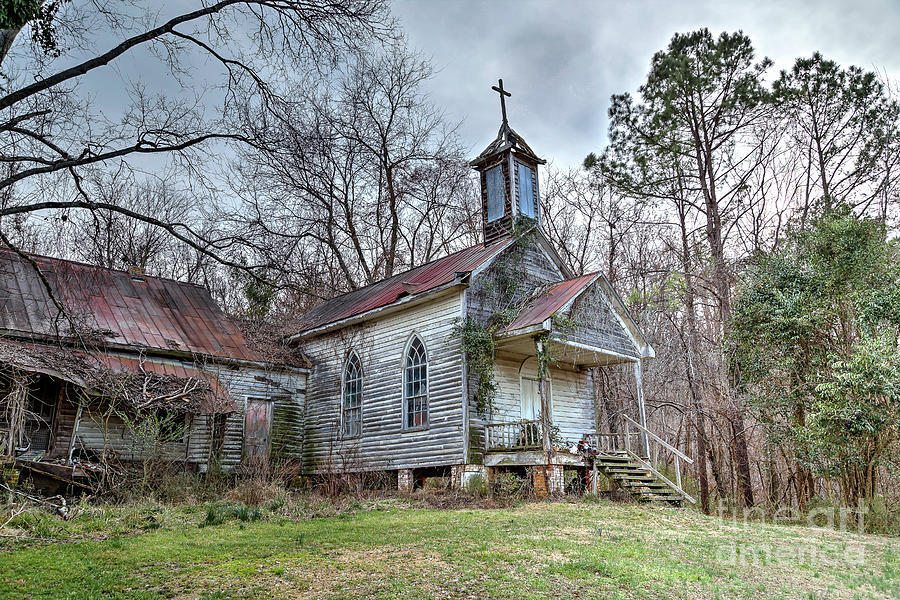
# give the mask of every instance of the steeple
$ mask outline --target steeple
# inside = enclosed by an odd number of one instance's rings
[[[509,126],[505,100],[512,95],[505,90],[502,79],[492,89],[500,94],[502,123],[497,136],[470,164],[480,174],[484,241],[489,244],[511,231],[515,222],[520,218],[528,218],[540,222],[540,210],[537,167],[547,162],[537,156],[518,134]]]

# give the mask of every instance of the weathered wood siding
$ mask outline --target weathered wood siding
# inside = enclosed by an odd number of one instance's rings
[[[537,288],[564,278],[564,274],[540,246],[533,236],[527,236],[500,253],[487,269],[473,277],[465,293],[466,316],[480,323],[485,323],[499,311],[519,302]],[[491,420],[490,416],[479,414],[475,400],[477,381],[474,375],[470,374],[467,387],[469,417],[467,427],[468,463],[481,463],[484,442],[483,425]],[[516,402],[518,407],[518,383],[516,383]]]
[[[247,398],[258,398],[271,400],[273,404],[270,440],[270,452],[274,458],[300,458],[302,450],[303,415],[307,385],[307,374],[305,370],[273,367],[263,368],[254,366],[206,365],[205,370],[213,373],[237,402],[236,410],[228,416],[220,465],[227,471],[241,462],[243,450],[244,414]],[[200,416],[192,432],[193,461],[205,463],[212,438],[212,417]]]
[[[535,288],[564,279],[564,274],[534,239],[533,234],[524,237],[504,250],[496,257],[488,268],[474,276],[466,293],[467,314],[480,322],[485,322],[498,311],[518,302],[532,293]]]
[[[304,351],[313,363],[307,396],[303,459],[304,469],[310,472],[328,472],[336,469],[359,470],[391,469],[460,464],[463,459],[463,394],[461,342],[452,332],[461,317],[461,290],[451,290],[425,302],[362,324],[309,340],[304,345]],[[405,430],[402,421],[402,368],[406,346],[413,333],[417,334],[426,345],[428,362],[428,427],[423,429]],[[340,412],[343,367],[349,350],[357,351],[363,371],[361,415],[362,424],[360,437],[341,439]]]
[[[551,412],[551,423],[559,428],[561,438],[567,442],[575,443],[581,439],[584,434],[595,431],[592,387],[589,373],[585,371],[568,369],[551,366],[549,370],[550,380]],[[495,380],[498,386],[498,392],[494,402],[494,410],[491,416],[491,422],[509,422],[521,419],[521,390],[520,383],[522,377],[537,379],[537,362],[535,357],[526,357],[498,352],[495,370]]]
[[[271,450],[278,456],[299,459],[302,449],[303,415],[307,375],[305,370],[282,367],[239,366],[183,361],[173,358],[151,358],[145,356],[143,360],[163,364],[180,364],[185,367],[200,368],[215,375],[235,401],[235,410],[227,415],[220,464],[224,470],[232,470],[242,459],[244,412],[247,397],[270,399],[274,402],[271,436]],[[201,414],[190,416],[187,421],[188,428],[182,439],[164,444],[160,449],[148,448],[147,440],[133,437],[130,427],[116,414],[108,414],[108,403],[93,397],[83,411],[76,438],[76,447],[89,454],[99,456],[105,451],[110,455],[128,461],[141,461],[156,454],[159,458],[190,463],[201,472],[207,470],[213,433],[213,415]],[[74,385],[68,387],[68,401],[62,403],[56,417],[57,438],[54,442],[53,456],[63,456],[67,454],[74,426],[78,400]]]
[[[611,351],[627,357],[638,358],[640,354],[628,332],[614,313],[605,292],[597,282],[576,299],[567,316],[573,325],[570,330],[564,332],[566,338],[576,342]]]
[[[153,458],[174,461],[182,461],[187,460],[188,441],[191,424],[190,416],[186,422],[186,430],[175,440],[161,443],[150,435],[134,435],[135,428],[130,426],[117,415],[108,415],[101,404],[84,409],[78,431],[78,444],[99,454],[105,448],[108,456],[113,456],[124,461],[137,461]]]

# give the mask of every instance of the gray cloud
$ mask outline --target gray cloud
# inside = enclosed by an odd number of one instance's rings
[[[775,60],[775,70],[789,67],[797,56],[807,56],[817,50],[841,64],[883,69],[892,77],[900,77],[900,55],[895,51],[900,22],[900,1],[888,0],[773,2],[700,2],[555,0],[551,2],[450,0],[443,2],[396,0],[393,7],[415,47],[433,58],[440,71],[428,87],[432,97],[451,117],[464,120],[460,133],[474,153],[491,140],[499,124],[498,98],[489,88],[501,77],[514,96],[509,100],[510,122],[539,154],[559,164],[576,164],[589,152],[599,150],[605,141],[609,95],[636,89],[644,79],[652,54],[666,46],[673,33],[708,27],[712,32],[742,30],[751,37],[760,57],[764,55]]]

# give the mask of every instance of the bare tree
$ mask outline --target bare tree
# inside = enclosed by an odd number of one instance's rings
[[[876,74],[854,66],[844,69],[817,52],[810,58],[798,58],[790,71],[783,71],[774,85],[774,91],[789,124],[791,149],[803,165],[803,178],[797,181],[805,191],[803,209],[804,216],[808,211],[810,203],[817,202],[828,208],[842,201],[865,208],[879,197],[890,180],[890,160],[886,161],[895,138],[900,105],[891,99]]]
[[[0,93],[0,187],[0,242],[13,246],[6,223],[39,212],[97,211],[144,223],[233,268],[254,267],[254,262],[234,260],[235,250],[253,245],[236,231],[202,230],[145,204],[133,205],[102,195],[103,172],[126,170],[163,172],[189,190],[214,187],[216,157],[255,144],[235,116],[249,104],[264,110],[281,97],[286,78],[294,73],[332,69],[346,50],[351,52],[370,39],[391,37],[393,25],[381,0],[342,0],[303,2],[287,0],[223,0],[206,2],[189,11],[96,0],[85,2],[40,2],[0,37],[0,66],[5,76]],[[128,55],[137,55],[151,64],[152,78],[139,75],[113,84],[114,76],[103,81],[104,95],[95,95],[97,80]],[[253,258],[253,252],[243,252],[244,259]]]
[[[543,227],[548,237],[560,251],[569,268],[579,274],[601,268],[614,285],[619,277],[619,270],[629,237],[642,218],[642,204],[617,194],[594,167],[597,159],[592,155],[586,159],[585,168],[562,171],[548,168],[541,201],[544,214]]]
[[[453,128],[420,88],[432,73],[429,63],[400,44],[359,56],[343,70],[340,79],[316,80],[294,92],[295,101],[283,102],[277,119],[263,121],[258,114],[248,113],[248,121],[256,125],[254,135],[265,151],[244,153],[238,163],[240,190],[246,206],[238,212],[255,215],[251,232],[256,240],[268,239],[279,254],[277,261],[296,265],[296,275],[305,281],[304,287],[326,297],[374,282],[472,243],[477,211],[473,183]],[[316,265],[304,259],[315,255]]]

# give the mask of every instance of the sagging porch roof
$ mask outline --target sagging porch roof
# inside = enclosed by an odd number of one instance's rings
[[[237,402],[214,374],[174,362],[160,362],[144,358],[83,351],[46,344],[26,342],[0,338],[0,366],[5,365],[28,373],[45,375],[74,384],[92,395],[116,395],[130,398],[136,403],[145,402],[152,405],[154,399],[168,398],[156,406],[196,414],[228,413],[236,410]],[[147,406],[122,407],[137,409]]]
[[[552,284],[538,293],[523,312],[500,332],[500,336],[543,323],[546,319],[550,318],[568,303],[576,297],[598,278],[600,274],[595,272]]]

